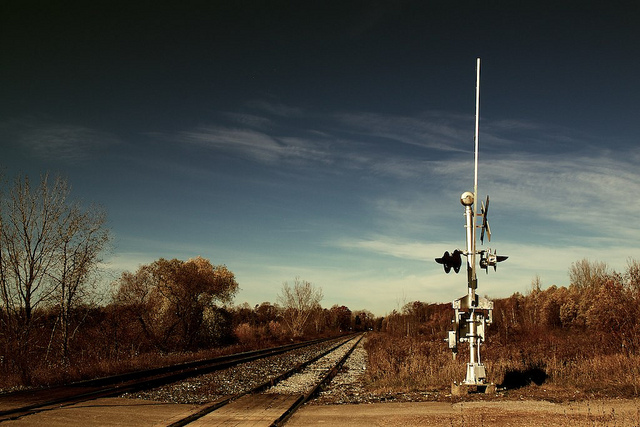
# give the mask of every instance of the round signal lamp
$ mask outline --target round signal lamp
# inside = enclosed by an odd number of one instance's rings
[[[465,206],[469,206],[473,204],[474,202],[474,196],[472,192],[467,191],[462,194],[460,198],[461,204]]]

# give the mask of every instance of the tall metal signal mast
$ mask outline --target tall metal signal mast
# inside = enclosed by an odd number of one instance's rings
[[[491,249],[483,250],[477,250],[476,246],[477,234],[477,229],[481,230],[480,240],[483,245],[485,236],[491,241],[491,233],[487,218],[489,203],[489,197],[481,203],[479,215],[478,212],[478,164],[479,130],[480,61],[477,57],[476,72],[476,109],[474,142],[475,146],[474,171],[474,183],[473,192],[464,192],[460,199],[464,209],[466,236],[466,250],[455,249],[451,254],[447,250],[441,258],[436,258],[436,262],[442,264],[447,274],[453,269],[455,273],[459,273],[462,263],[462,256],[466,256],[467,264],[467,276],[468,290],[467,294],[453,301],[452,305],[455,310],[454,329],[449,331],[448,342],[455,359],[459,342],[469,342],[469,361],[467,365],[465,380],[459,385],[453,383],[452,390],[453,394],[460,394],[464,390],[489,392],[495,390],[495,386],[486,382],[486,372],[480,358],[480,347],[485,338],[485,327],[492,322],[493,302],[476,294],[477,285],[476,264],[488,272],[488,267],[496,268],[497,263],[506,260],[508,256],[498,256],[495,250],[492,254]]]

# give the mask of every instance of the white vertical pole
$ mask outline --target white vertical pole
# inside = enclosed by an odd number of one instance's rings
[[[473,212],[471,212],[471,252],[470,256],[471,260],[471,274],[469,280],[469,301],[471,311],[469,321],[469,327],[470,335],[469,339],[470,351],[470,360],[467,370],[467,376],[465,382],[468,384],[476,384],[478,381],[475,368],[476,364],[480,362],[479,345],[479,341],[477,337],[477,331],[475,307],[476,267],[476,219],[478,203],[478,156],[479,140],[478,136],[479,132],[479,96],[480,74],[480,58],[477,58],[476,73],[476,104],[475,127],[474,140],[475,144],[474,151],[474,199]],[[476,351],[478,358],[476,362]]]
[[[474,207],[473,212],[474,216],[473,221],[473,244],[471,258],[472,256],[472,277],[475,282],[476,278],[476,226],[475,228],[478,203],[478,162],[479,140],[479,121],[480,77],[480,58],[477,58],[476,73],[476,102],[475,125],[474,140],[475,144],[474,167]]]

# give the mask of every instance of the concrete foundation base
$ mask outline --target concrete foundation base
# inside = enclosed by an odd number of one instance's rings
[[[496,393],[496,384],[462,384],[452,383],[451,390],[451,394],[454,396],[461,396],[466,395],[472,393],[477,393],[492,394]]]

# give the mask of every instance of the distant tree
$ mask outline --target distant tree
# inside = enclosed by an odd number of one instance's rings
[[[537,275],[532,279],[530,286],[530,290],[529,294],[532,294],[541,292],[542,288],[542,280],[539,275],[535,274]]]
[[[569,269],[570,284],[581,290],[593,289],[595,288],[606,280],[610,273],[608,265],[603,262],[592,262],[586,259],[581,260],[573,263]]]
[[[255,307],[255,313],[257,322],[262,325],[268,325],[272,321],[277,321],[280,315],[280,311],[278,307],[274,305],[269,302],[264,302]]]
[[[561,326],[561,316],[560,309],[564,302],[561,299],[560,291],[555,285],[550,287],[543,293],[544,297],[540,299],[540,313],[541,315],[540,324],[548,327],[546,328],[553,328]]]
[[[344,306],[339,306],[336,304],[329,309],[329,325],[333,330],[338,331],[348,331],[351,326],[351,322],[352,312],[348,307]]]
[[[574,297],[571,294],[566,300],[560,307],[559,313],[561,325],[564,327],[582,326],[580,322],[582,320],[579,316],[579,306]]]
[[[522,329],[525,322],[526,315],[522,310],[524,299],[519,293],[513,293],[510,297],[496,300],[493,315],[493,323],[488,331],[495,331],[503,345],[505,345],[512,341],[513,337],[518,335]]]
[[[235,326],[242,324],[249,324],[255,327],[256,321],[256,313],[254,309],[246,302],[234,307],[233,314],[233,322]]]
[[[374,318],[373,314],[367,310],[358,310],[353,312],[354,331],[365,331],[373,328]]]
[[[637,306],[621,282],[612,278],[601,285],[592,304],[586,314],[586,322],[592,331],[600,332],[602,337],[614,344],[616,348],[625,347],[631,343],[638,316],[640,314]]]
[[[225,265],[214,266],[206,259],[199,257],[185,261],[160,259],[149,265],[142,265],[135,274],[125,272],[116,283],[117,290],[114,302],[128,307],[137,319],[145,334],[158,349],[165,351],[176,349],[186,349],[196,347],[215,337],[204,337],[201,332],[215,330],[215,326],[206,323],[220,317],[216,310],[216,303],[229,303],[239,288],[234,275]]]
[[[322,289],[316,287],[309,282],[301,280],[299,277],[295,277],[293,288],[286,282],[284,282],[281,292],[277,297],[278,301],[283,307],[283,318],[292,336],[297,337],[302,336],[308,320],[315,309],[320,306],[320,302],[323,297]]]
[[[627,264],[627,269],[624,277],[626,284],[634,293],[636,297],[640,297],[640,261],[632,259],[628,259]]]
[[[327,325],[327,318],[325,314],[325,310],[318,304],[312,311],[310,318],[310,322],[308,322],[313,324],[313,328],[312,333],[317,335],[323,333]]]
[[[201,333],[199,334],[202,338],[200,345],[204,346],[215,345],[223,345],[231,343],[233,341],[232,332],[232,315],[225,306],[219,306],[211,303],[203,312],[203,321]]]

